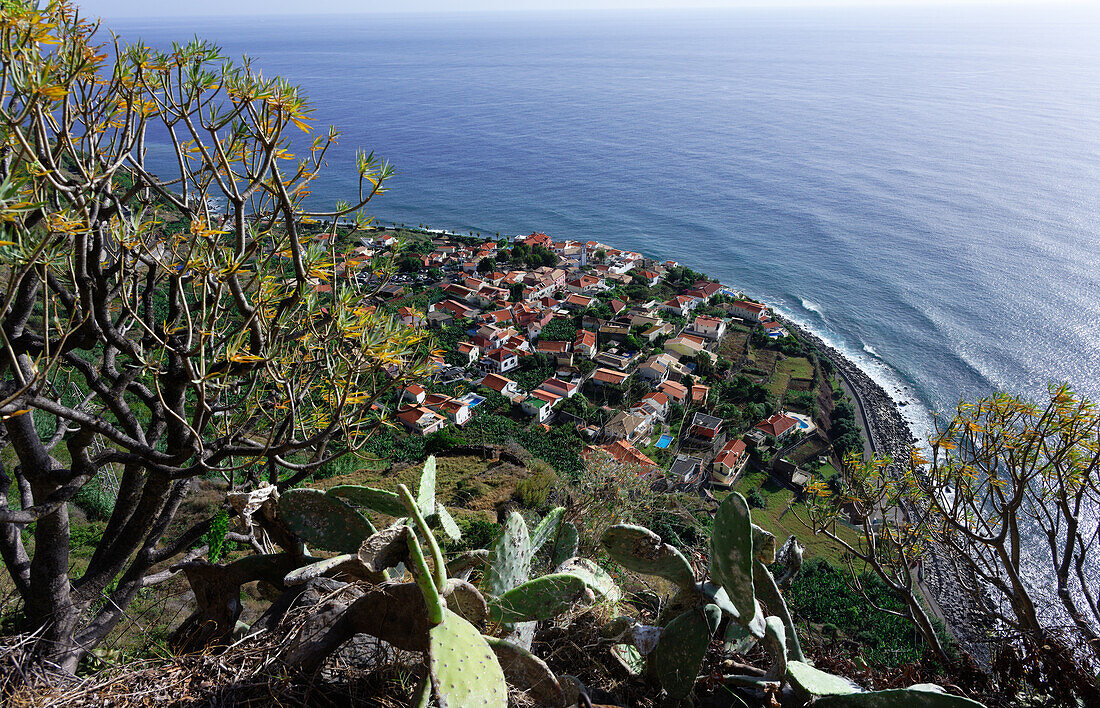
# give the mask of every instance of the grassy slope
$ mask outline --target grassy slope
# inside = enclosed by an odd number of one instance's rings
[[[795,535],[806,548],[806,558],[822,558],[834,564],[841,564],[841,552],[829,541],[823,537],[814,535],[787,509],[794,497],[794,492],[778,484],[762,472],[748,471],[734,485],[733,490],[747,496],[753,489],[759,489],[760,493],[768,502],[764,509],[752,509],[753,521],[776,537],[778,544],[782,544],[790,535]],[[855,542],[856,535],[852,529],[841,527],[841,536],[851,543]]]

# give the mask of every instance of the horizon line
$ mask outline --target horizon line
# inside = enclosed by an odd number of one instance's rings
[[[438,10],[428,9],[414,9],[401,11],[362,9],[351,11],[346,10],[259,13],[255,12],[225,12],[213,14],[192,14],[176,13],[137,15],[103,15],[88,11],[85,15],[106,20],[200,19],[236,18],[281,18],[358,16],[421,17],[452,17],[486,15],[555,15],[604,13],[613,14],[647,13],[668,14],[781,10],[841,10],[858,9],[886,11],[891,10],[993,9],[1001,7],[1048,9],[1055,7],[1088,7],[1093,4],[1088,0],[902,0],[887,4],[874,0],[840,0],[823,2],[811,0],[775,0],[771,2],[754,1],[733,5],[705,5],[671,8],[655,4],[634,7],[604,6],[531,8],[527,7],[455,9]]]

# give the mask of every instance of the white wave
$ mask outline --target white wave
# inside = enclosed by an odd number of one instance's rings
[[[935,418],[930,404],[920,396],[911,382],[884,360],[870,345],[864,344],[857,350],[836,333],[813,323],[797,312],[769,304],[775,312],[818,337],[826,344],[841,353],[881,387],[898,406],[899,411],[919,444],[923,444],[935,431]]]
[[[812,301],[802,298],[801,303],[802,307],[809,311],[814,312],[821,316],[824,316],[823,310],[822,310],[820,305]]]

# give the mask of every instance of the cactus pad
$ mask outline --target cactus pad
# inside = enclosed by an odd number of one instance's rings
[[[490,595],[498,597],[525,582],[529,578],[532,555],[529,535],[526,523],[521,515],[512,511],[504,522],[502,535],[491,548],[487,569],[482,584],[482,589]]]
[[[444,618],[444,609],[442,599],[424,557],[415,533],[406,533],[405,538],[407,544],[412,572],[417,585],[422,592],[427,609],[428,618],[432,625],[438,625]]]
[[[354,506],[371,510],[395,518],[404,516],[406,512],[404,504],[396,493],[367,486],[351,485],[339,485],[326,490],[327,495],[341,499]]]
[[[476,587],[465,581],[454,578],[448,578],[442,595],[448,608],[478,628],[483,627],[488,616],[488,609],[486,601]]]
[[[531,541],[532,553],[536,553],[551,539],[557,536],[559,527],[564,513],[564,508],[560,507],[555,507],[538,523],[531,533]]]
[[[700,608],[694,608],[678,616],[665,627],[655,649],[647,658],[647,665],[672,699],[683,699],[690,696],[710,641],[710,628],[707,618]]]
[[[555,569],[555,573],[568,573],[581,577],[595,593],[597,598],[611,602],[616,602],[622,599],[622,592],[611,576],[592,560],[579,557],[574,557],[561,564]]]
[[[601,543],[615,561],[629,570],[644,574],[662,577],[685,589],[694,588],[695,580],[693,571],[687,560],[677,549],[663,542],[660,536],[645,528],[631,525],[617,525],[609,528],[602,536]]]
[[[417,506],[421,514],[426,517],[435,513],[436,507],[435,490],[436,492],[436,459],[434,455],[428,457],[424,465],[419,485],[417,491]]]
[[[715,605],[722,611],[734,617],[738,617],[738,612],[736,608],[730,601],[724,588],[709,581],[699,583],[697,587],[702,596]]]
[[[345,554],[321,560],[293,570],[284,577],[283,584],[288,587],[303,584],[312,579],[326,575],[342,575],[357,579],[367,580],[373,583],[383,582],[384,578],[380,573],[373,572],[362,564],[354,555]]]
[[[303,488],[286,491],[280,496],[277,507],[279,516],[296,535],[311,546],[341,553],[356,553],[362,541],[376,532],[370,521],[345,502],[327,495],[319,490]]]
[[[366,568],[372,571],[380,572],[404,563],[408,560],[408,550],[405,536],[411,532],[408,526],[390,526],[378,532],[363,541],[358,551],[358,558]]]
[[[481,634],[468,622],[449,610],[443,610],[443,621],[429,630],[429,669],[434,694],[439,708],[465,708],[469,706],[485,706],[489,708],[508,708],[507,686],[503,672],[493,652]]]
[[[550,554],[551,566],[556,567],[568,559],[577,555],[579,546],[579,533],[575,525],[570,522],[559,523],[558,528]]]
[[[489,615],[492,620],[502,623],[511,623],[546,620],[557,616],[567,610],[580,600],[591,599],[593,595],[586,582],[578,576],[566,573],[561,573],[542,576],[522,584],[489,602]]]
[[[757,559],[753,563],[753,571],[754,589],[759,600],[767,606],[769,611],[783,622],[785,629],[788,658],[792,660],[805,661],[805,657],[801,648],[799,639],[790,614],[776,582],[770,571]]]
[[[789,661],[787,665],[786,679],[804,694],[810,696],[843,696],[860,692],[861,688],[845,678],[822,671],[802,661]]]
[[[747,654],[756,644],[758,639],[750,633],[746,627],[736,622],[729,622],[726,631],[724,639],[724,647],[727,652],[738,654]]]
[[[565,705],[565,696],[556,676],[542,660],[524,648],[505,640],[486,636],[485,639],[494,653],[509,685],[528,694],[529,698],[539,705],[560,707]]]
[[[765,626],[764,642],[773,660],[772,666],[764,678],[775,680],[781,680],[787,673],[787,653],[785,627],[781,619],[775,616],[770,616],[766,619]]]
[[[894,689],[844,695],[834,695],[821,698],[813,705],[825,708],[893,708],[901,705],[907,708],[982,708],[982,703],[961,696],[945,693],[941,687],[933,684],[919,684],[903,689]]]
[[[757,560],[766,565],[769,565],[775,562],[776,548],[776,539],[774,535],[753,523],[752,526],[752,534],[754,555]]]
[[[722,502],[715,513],[711,541],[710,576],[724,587],[731,602],[738,612],[738,620],[743,623],[748,622],[755,615],[755,599],[752,574],[753,550],[752,527],[749,509],[744,497],[738,493],[731,493]]]
[[[461,553],[446,564],[446,572],[448,577],[457,577],[463,580],[467,580],[469,576],[476,568],[484,566],[488,562],[489,551],[485,549],[476,549]]]
[[[457,541],[461,539],[461,531],[454,519],[442,504],[437,502],[436,507],[436,514],[443,532],[453,541]]]
[[[635,676],[639,675],[644,669],[645,661],[638,649],[634,646],[629,644],[616,644],[611,647],[610,653],[623,667],[630,675]]]

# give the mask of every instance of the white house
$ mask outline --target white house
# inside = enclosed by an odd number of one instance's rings
[[[764,321],[767,317],[767,307],[760,303],[742,300],[733,303],[728,307],[733,313],[745,319],[754,323],[758,323]]]
[[[515,398],[521,394],[515,381],[494,373],[490,373],[480,381],[480,385],[497,392],[509,398]]]
[[[399,412],[396,416],[408,430],[420,435],[427,435],[443,428],[447,420],[430,409],[420,406],[413,406]]]
[[[677,316],[686,317],[699,303],[699,299],[686,295],[680,295],[662,304],[663,310]]]
[[[543,423],[550,419],[553,408],[562,397],[544,390],[538,389],[531,393],[529,397],[522,401],[521,406],[525,413],[534,417],[537,423]]]
[[[666,352],[674,352],[682,356],[693,357],[705,349],[704,342],[702,338],[693,335],[681,334],[681,335],[666,342],[664,348]]]
[[[497,349],[481,359],[481,366],[491,372],[502,374],[518,367],[518,357],[513,351],[503,349]]]
[[[740,439],[735,439],[726,444],[715,459],[712,471],[712,480],[718,484],[727,486],[733,483],[745,468],[749,457],[746,453],[746,443]]]
[[[720,318],[700,315],[692,323],[690,329],[691,332],[707,339],[716,340],[720,339],[724,334],[726,330],[726,322]]]
[[[428,396],[424,402],[424,406],[445,417],[453,423],[460,426],[465,424],[470,418],[470,410],[468,405],[449,396],[442,394],[435,393]]]
[[[401,402],[403,403],[407,401],[414,405],[419,405],[424,403],[426,395],[425,389],[421,386],[417,384],[411,384],[406,387],[402,393]]]
[[[555,377],[552,377],[543,382],[539,387],[539,389],[547,391],[560,397],[568,398],[576,394],[579,390],[579,386],[577,383],[564,381]]]

